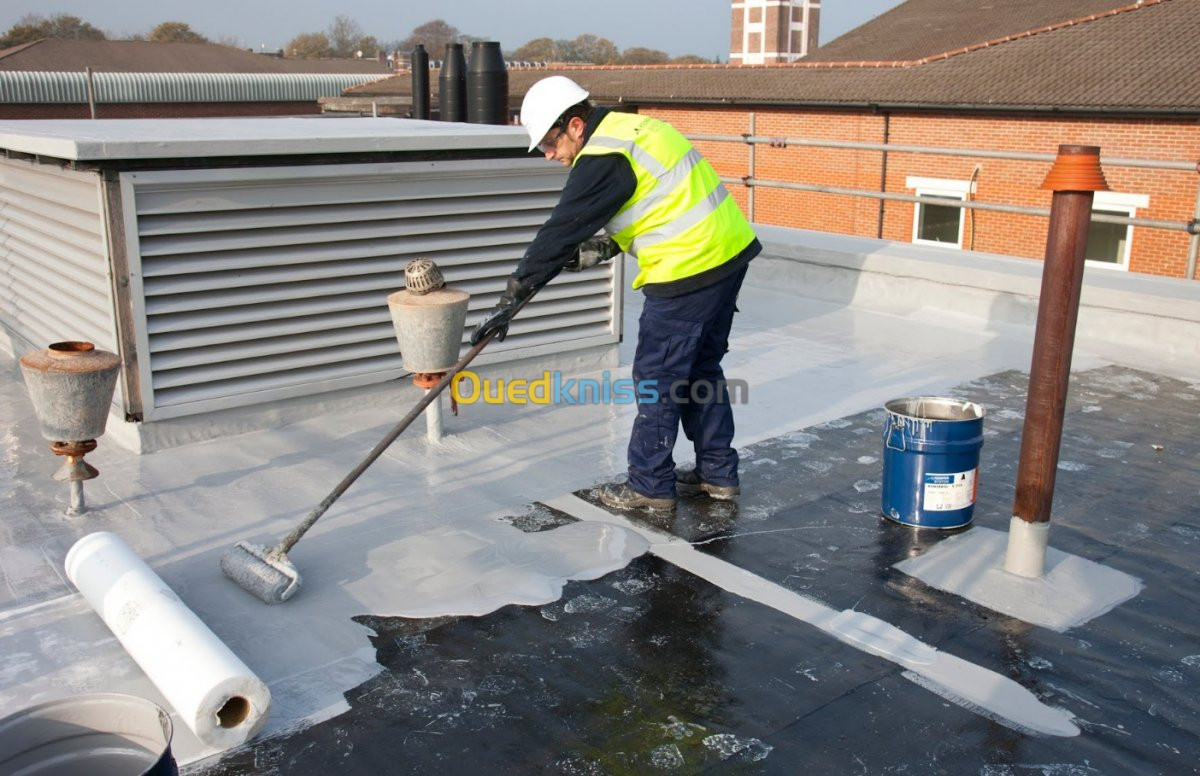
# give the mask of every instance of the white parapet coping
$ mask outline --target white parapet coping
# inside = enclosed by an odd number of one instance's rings
[[[755,226],[764,245],[764,254],[754,265],[760,280],[769,275],[775,287],[813,298],[902,315],[917,315],[927,309],[976,319],[981,327],[998,329],[1011,326],[1032,327],[1036,322],[1043,261],[770,226]],[[1096,355],[1138,367],[1138,354],[1161,371],[1164,363],[1190,371],[1200,360],[1200,282],[1087,267],[1085,271],[1075,342]]]

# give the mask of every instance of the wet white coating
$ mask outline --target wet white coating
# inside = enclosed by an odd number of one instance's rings
[[[906,668],[905,676],[921,678],[917,683],[973,711],[981,710],[1015,728],[1054,736],[1076,736],[1080,732],[1068,711],[1047,706],[1039,701],[1033,693],[1009,678],[923,643],[900,629],[868,614],[851,610],[839,611],[698,550],[682,539],[638,526],[633,529],[644,533],[650,542],[650,552],[687,570],[728,591],[758,602],[824,630],[847,644],[887,659]],[[573,496],[565,496],[545,503],[582,519],[611,522],[633,528],[624,518],[603,511]]]
[[[509,604],[542,605],[559,599],[565,581],[594,579],[627,565],[629,561],[645,552],[649,545],[642,536],[619,526],[590,522],[566,524],[553,530],[531,533],[515,531],[498,541],[463,529],[442,529],[410,537],[367,557],[370,565],[375,555],[393,566],[393,575],[414,579],[413,585],[386,610],[377,614],[417,618],[453,615],[483,615]]]
[[[1049,541],[1049,522],[1030,522],[1014,515],[1010,520],[1005,559],[1002,569],[1017,576],[1035,579],[1044,576],[1046,555]]]
[[[219,570],[219,556],[241,539],[271,545],[293,528],[420,397],[419,389],[400,384],[390,407],[348,410],[335,394],[301,423],[226,437],[138,457],[103,438],[88,459],[102,474],[85,484],[90,511],[83,518],[65,518],[66,488],[49,478],[58,465],[36,429],[23,389],[11,374],[0,375],[0,493],[6,509],[0,532],[0,709],[9,710],[76,692],[118,691],[165,702],[62,573],[61,561],[74,540],[92,531],[115,531],[270,688],[273,705],[265,736],[331,717],[345,708],[344,693],[380,671],[365,628],[349,619],[354,615],[397,613],[408,606],[445,614],[551,594],[558,581],[621,562],[622,553],[573,552],[571,560],[550,569],[529,561],[529,553],[546,539],[527,537],[499,518],[522,514],[531,502],[553,499],[622,475],[633,406],[471,406],[444,418],[446,436],[436,444],[411,428],[337,502],[289,555],[304,576],[303,589],[287,603],[269,607],[226,580]],[[768,263],[755,260],[741,297],[725,373],[751,383],[749,403],[736,408],[739,447],[876,408],[897,397],[941,394],[966,381],[1008,369],[1028,369],[1031,332],[963,315],[943,313],[905,298],[899,287],[889,309],[870,311],[842,301],[813,301],[792,293]],[[838,612],[798,595],[780,603],[801,620],[828,618],[831,637],[852,639],[878,625],[847,615],[840,636],[831,629]],[[625,312],[626,334],[612,378],[628,377],[640,294],[629,293]],[[177,721],[173,749],[182,765],[210,753]],[[876,520],[875,461],[863,462],[864,521]],[[906,653],[890,646],[907,670],[918,671],[926,651],[905,641]],[[486,578],[486,596],[446,590]],[[799,432],[793,453],[817,467],[804,442],[812,434]],[[738,519],[751,526],[767,507],[750,503]],[[1073,367],[1084,370],[1105,362],[1077,350]],[[435,551],[444,564],[433,570],[416,552],[418,546]],[[685,545],[679,552],[698,562],[706,556]],[[676,459],[688,462],[687,443],[681,437]],[[820,597],[819,578],[809,592]]]
[[[994,610],[1033,624],[1061,631],[1080,626],[1137,595],[1142,589],[1142,581],[1121,571],[1042,545],[1045,554],[1044,573],[1036,577],[1014,574],[1005,569],[1005,557],[1010,545],[1010,534],[976,526],[965,533],[946,539],[924,554],[895,564],[895,568],[921,580],[930,586],[956,594]],[[1053,526],[1038,531],[1048,533],[1052,544]]]

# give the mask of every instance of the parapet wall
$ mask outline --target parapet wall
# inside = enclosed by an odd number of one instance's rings
[[[983,327],[1035,326],[1040,292],[1042,261],[777,227],[757,226],[765,253],[755,263],[756,282],[768,282],[774,287],[811,298],[904,315],[918,315],[923,308],[975,318]],[[1123,361],[1122,354],[1139,353],[1153,359],[1194,368],[1200,361],[1200,282],[1138,274],[1088,266],[1085,271],[1075,345],[1097,355]]]

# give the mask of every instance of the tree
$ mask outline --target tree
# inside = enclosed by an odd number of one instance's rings
[[[552,40],[548,38],[538,38],[530,41],[512,52],[511,57],[518,60],[535,61],[576,62],[598,64],[612,64],[619,61],[619,50],[611,40],[589,34],[583,34],[572,40]]]
[[[355,57],[371,58],[375,57],[377,53],[384,49],[373,36],[365,36],[359,40],[358,45],[354,53]]]
[[[558,62],[580,62],[578,54],[572,41],[562,39],[554,41],[555,49],[555,53],[551,60]]]
[[[165,42],[207,43],[207,38],[192,30],[187,23],[176,21],[168,21],[161,23],[152,29],[147,38],[150,42],[160,43]]]
[[[397,44],[397,48],[403,52],[411,52],[418,44],[423,45],[432,58],[439,59],[447,44],[461,42],[459,30],[441,19],[437,19],[418,26],[412,30],[411,35]]]
[[[712,64],[714,61],[692,54],[687,54],[675,58],[671,60],[671,64],[679,64],[683,65],[690,64]]]
[[[579,36],[570,43],[574,61],[589,62],[595,64],[614,64],[618,58],[618,50],[614,43],[608,39],[589,34],[584,34]]]
[[[286,56],[298,58],[328,58],[332,56],[332,49],[328,37],[323,33],[308,33],[299,35],[294,38],[285,45],[284,50]]]
[[[287,43],[283,50],[286,56],[298,58],[351,58],[362,55],[372,57],[380,50],[380,45],[374,36],[366,36],[358,24],[349,17],[338,15],[332,23],[326,33],[304,33],[297,36]]]
[[[107,38],[104,32],[75,16],[64,14],[56,14],[47,20],[47,37],[66,39],[101,40],[106,40]]]
[[[555,43],[551,38],[541,37],[527,42],[512,52],[511,58],[522,61],[543,61],[548,62],[557,60],[557,48]]]
[[[645,65],[650,64],[666,64],[669,60],[669,56],[663,51],[639,47],[626,49],[620,57],[621,64]]]
[[[48,18],[32,14],[28,14],[23,17],[0,38],[0,48],[6,48],[45,38],[77,39],[84,40],[107,40],[104,32],[75,16],[64,14],[58,14]]]
[[[357,22],[345,16],[339,15],[334,20],[327,33],[329,43],[334,57],[347,58],[356,57],[360,51],[365,56],[373,56],[380,48],[379,44],[373,36],[366,36]]]

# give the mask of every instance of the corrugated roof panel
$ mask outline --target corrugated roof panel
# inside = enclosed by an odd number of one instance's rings
[[[315,101],[321,97],[340,95],[345,89],[376,80],[384,76],[365,74],[254,73],[120,73],[99,72],[91,74],[97,103],[244,102],[282,102]],[[87,74],[82,72],[0,71],[0,103],[87,103]]]

